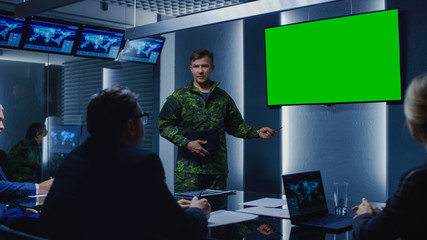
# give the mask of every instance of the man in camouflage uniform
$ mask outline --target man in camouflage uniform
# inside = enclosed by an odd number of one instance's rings
[[[41,123],[33,123],[29,125],[27,130],[25,139],[20,141],[12,147],[8,154],[7,158],[8,160],[7,173],[11,179],[11,180],[19,182],[39,182],[41,179],[42,166],[41,155],[41,146],[43,138],[45,137],[47,133],[45,125]]]
[[[226,189],[226,184],[228,169],[227,154],[225,132],[239,138],[259,138],[268,139],[273,137],[277,132],[268,127],[256,128],[245,123],[233,100],[225,91],[218,87],[219,82],[210,81],[210,76],[215,67],[213,63],[213,55],[209,50],[200,49],[194,51],[190,57],[190,69],[194,78],[186,85],[177,90],[168,98],[159,115],[159,134],[179,147],[175,172],[175,192],[181,192],[205,189]],[[208,142],[199,139],[191,140],[186,137],[188,133],[209,129],[216,129],[219,139],[219,149],[209,152],[203,146]]]

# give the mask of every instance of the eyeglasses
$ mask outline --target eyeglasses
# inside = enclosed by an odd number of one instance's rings
[[[141,114],[135,117],[137,118],[141,118],[142,122],[144,125],[148,123],[148,121],[150,114],[147,112],[145,112]]]

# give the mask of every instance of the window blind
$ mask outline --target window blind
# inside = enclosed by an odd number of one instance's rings
[[[126,86],[139,95],[139,103],[144,112],[153,113],[154,101],[154,66],[152,65],[124,62],[107,61],[98,59],[85,59],[73,61],[63,63],[62,103],[61,110],[63,121],[65,125],[86,125],[86,108],[91,96],[100,91],[103,87],[103,81],[108,78],[110,86],[117,85]],[[145,133],[143,148],[148,150],[153,151],[153,119],[152,116],[144,127]]]

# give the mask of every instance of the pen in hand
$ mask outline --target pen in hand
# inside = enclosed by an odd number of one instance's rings
[[[200,197],[201,197],[204,190],[201,190],[198,195],[198,199],[200,199]]]

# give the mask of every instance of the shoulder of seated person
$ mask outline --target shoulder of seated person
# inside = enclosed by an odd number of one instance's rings
[[[427,181],[427,168],[418,168],[411,171],[405,176],[404,181],[418,182],[421,181]]]

